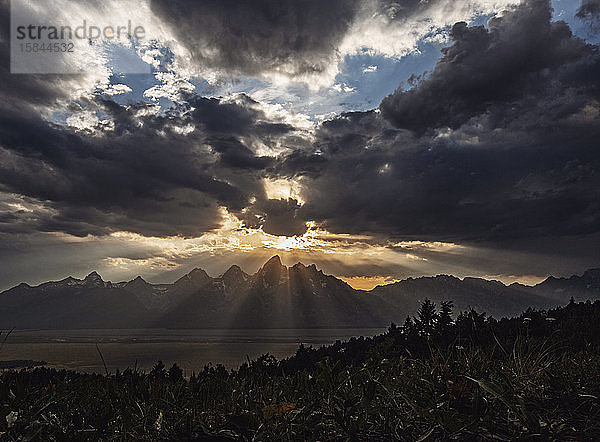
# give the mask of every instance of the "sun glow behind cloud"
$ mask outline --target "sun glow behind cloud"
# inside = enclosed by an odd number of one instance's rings
[[[171,282],[196,267],[204,268],[211,276],[218,276],[233,264],[239,264],[247,273],[253,273],[272,255],[279,254],[285,265],[316,263],[324,272],[338,277],[356,289],[369,290],[376,286],[423,275],[452,274],[459,277],[471,276],[499,280],[507,284],[517,282],[530,285],[541,282],[548,274],[525,273],[521,275],[513,273],[514,262],[519,266],[541,258],[538,254],[497,250],[445,242],[412,240],[388,242],[366,235],[334,234],[309,221],[305,235],[293,237],[270,235],[259,229],[247,229],[239,219],[222,209],[223,221],[220,229],[194,238],[172,237],[152,237],[124,231],[105,236],[78,237],[62,233],[50,232],[39,238],[38,259],[48,264],[56,261],[61,270],[48,270],[56,272],[52,278],[59,279],[70,275],[83,278],[93,268],[107,279],[114,281],[127,280],[138,274],[152,282]],[[8,201],[6,209],[31,211],[33,206],[25,205],[19,200]],[[39,279],[25,281],[34,284],[50,279],[47,275],[41,275]]]
[[[247,273],[253,273],[272,255],[279,254],[286,266],[301,262],[308,265],[314,263],[327,274],[335,275],[357,289],[368,290],[378,285],[386,284],[413,276],[444,274],[452,274],[460,277],[473,276],[500,280],[506,283],[518,282],[528,284],[537,283],[547,275],[534,273],[514,274],[513,266],[534,262],[533,255],[514,251],[501,251],[447,242],[410,240],[388,241],[367,235],[338,234],[330,232],[313,222],[307,223],[307,232],[298,236],[273,236],[260,229],[247,229],[237,217],[221,209],[221,226],[215,230],[197,237],[152,237],[124,231],[115,232],[107,236],[79,237],[51,231],[31,240],[35,243],[36,262],[43,262],[49,273],[26,281],[32,284],[68,276],[83,277],[93,268],[107,279],[114,281],[127,280],[138,274],[152,282],[171,282],[196,267],[204,268],[211,276],[221,275],[231,264],[239,264]],[[32,216],[44,208],[22,198],[8,198],[0,212],[22,212],[22,216]],[[15,260],[15,267],[28,265]]]
[[[172,279],[165,272],[182,273],[193,265],[217,274],[233,263],[247,264],[250,272],[272,254],[280,254],[287,265],[297,262],[312,263],[360,288],[413,276],[444,273],[530,283],[538,281],[545,272],[568,274],[581,270],[581,262],[542,250],[536,244],[521,251],[512,245],[468,242],[479,235],[428,235],[464,243],[421,241],[421,232],[433,232],[417,220],[408,229],[402,221],[389,232],[363,228],[375,236],[334,234],[321,225],[309,222],[305,234],[285,236],[303,232],[307,212],[339,231],[360,231],[356,224],[336,223],[319,211],[334,206],[337,193],[328,179],[294,178],[304,173],[304,164],[283,161],[294,152],[314,152],[330,169],[340,161],[333,149],[322,148],[327,133],[320,124],[325,118],[342,122],[373,147],[371,128],[353,124],[359,119],[340,116],[342,110],[361,111],[376,108],[383,97],[394,90],[411,75],[433,69],[441,47],[450,45],[448,27],[460,19],[478,25],[514,1],[494,0],[439,0],[401,9],[398,3],[365,1],[333,52],[325,51],[317,67],[300,75],[292,62],[273,63],[248,70],[222,68],[215,48],[207,47],[203,63],[198,63],[173,27],[147,9],[134,8],[138,0],[119,1],[119,8],[110,7],[111,2],[93,2],[74,9],[65,7],[67,0],[56,0],[60,17],[48,17],[118,22],[130,19],[147,27],[148,39],[119,47],[153,68],[149,74],[118,75],[119,53],[104,53],[101,46],[84,44],[99,67],[88,74],[56,79],[51,88],[61,92],[54,101],[33,99],[26,105],[62,131],[79,138],[80,147],[57,141],[56,152],[64,148],[64,158],[74,151],[73,167],[51,155],[42,164],[38,154],[28,157],[19,143],[0,150],[1,165],[7,169],[15,194],[0,195],[0,216],[5,216],[11,257],[4,283],[20,282],[40,264],[56,266],[51,276],[93,268],[127,279],[134,271],[161,282]],[[110,171],[124,167],[136,169],[139,164],[135,146],[149,144],[198,161],[198,169],[190,172],[183,185],[169,173],[195,161],[175,162],[170,166],[169,155],[147,158],[151,171],[140,176],[108,173],[103,180],[94,179],[99,161],[107,161],[100,169]],[[363,162],[381,189],[404,188],[410,174],[393,151],[370,149]],[[428,155],[436,156],[436,146],[453,145],[469,148],[476,157],[490,142],[482,125],[472,130],[438,128],[435,123]],[[556,180],[554,174],[526,173],[515,188],[529,198],[538,198]],[[212,118],[213,112],[198,99],[212,98],[228,116],[249,116],[250,128],[221,130]],[[232,201],[218,192],[189,191],[198,183],[198,171],[206,167],[220,184],[241,191]],[[163,189],[148,196],[148,201],[99,194],[104,185],[122,176],[128,177],[113,188]],[[598,103],[590,98],[586,105],[568,117],[569,124],[592,127],[598,116]],[[357,202],[367,206],[379,204],[383,210],[374,210],[364,217],[387,219],[388,201],[376,193]],[[575,15],[576,6],[553,2],[558,19]],[[123,134],[134,140],[119,150],[110,144]],[[232,135],[234,148],[210,144]],[[38,189],[22,185],[28,175],[41,183]],[[249,228],[220,206],[227,206],[255,228]],[[253,161],[246,171],[240,164],[236,152]],[[46,146],[31,146],[31,152],[51,152]],[[357,168],[356,179],[373,182]],[[81,188],[86,195],[68,194],[70,188]],[[416,197],[407,205],[405,213],[411,213],[413,202],[425,199]],[[431,212],[416,209],[410,219]],[[592,166],[582,183],[592,182]],[[572,247],[567,239],[557,251]],[[341,195],[349,184],[340,179]],[[476,169],[467,179],[479,180]],[[49,242],[47,248],[40,247],[42,237]],[[543,261],[557,263],[552,271]],[[119,113],[107,112],[106,102]],[[265,43],[254,48],[260,56]],[[36,264],[25,262],[28,252]],[[580,179],[585,167],[573,173]],[[30,246],[24,232],[32,232]],[[261,170],[260,164],[278,164]],[[78,155],[89,147],[90,156]],[[279,43],[266,36],[265,42]],[[528,172],[525,165],[518,173]],[[466,197],[461,202],[474,203]]]
[[[146,254],[130,256],[125,255],[107,257],[104,261],[105,268],[134,273],[143,273],[151,270],[156,273],[170,272],[182,268],[187,268],[201,257],[212,257],[214,262],[224,262],[219,270],[207,269],[216,275],[240,259],[245,262],[254,261],[260,266],[266,258],[278,253],[288,266],[302,260],[306,264],[315,262],[328,273],[333,274],[357,289],[369,290],[378,285],[389,284],[400,279],[386,273],[395,266],[415,271],[424,265],[428,267],[430,255],[438,253],[450,254],[464,250],[461,246],[449,243],[416,241],[408,241],[395,243],[378,241],[369,235],[336,234],[327,231],[313,222],[307,222],[307,232],[298,236],[280,236],[268,234],[261,229],[252,229],[244,227],[243,223],[233,215],[222,209],[223,223],[219,229],[196,238],[168,237],[148,237],[128,232],[115,232],[109,237],[126,245],[130,244],[147,251]],[[354,274],[355,269],[369,269],[366,274]]]
[[[134,242],[159,251],[161,255],[146,259],[107,258],[108,264],[121,266],[130,261],[135,261],[135,265],[146,265],[154,268],[178,266],[178,261],[202,253],[216,254],[230,252],[254,252],[258,250],[268,251],[273,253],[290,252],[297,252],[353,255],[357,253],[379,254],[388,249],[382,246],[374,246],[368,243],[371,237],[363,235],[333,234],[322,229],[312,222],[307,223],[307,230],[302,236],[280,236],[269,234],[260,229],[252,229],[244,227],[243,223],[233,215],[222,209],[224,222],[219,229],[196,238],[168,237],[164,238],[143,236],[135,233],[127,232],[114,232],[109,237],[126,242]]]
[[[302,186],[300,182],[292,179],[264,179],[263,182],[266,195],[270,199],[285,199],[283,200],[293,199],[297,201],[299,205],[304,205],[304,200],[301,195],[302,191]]]

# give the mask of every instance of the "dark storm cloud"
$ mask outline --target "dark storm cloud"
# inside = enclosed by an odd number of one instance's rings
[[[577,12],[576,16],[581,19],[600,18],[600,0],[583,0],[581,6]]]
[[[368,139],[363,145],[353,148],[344,141],[339,152],[330,156],[322,173],[306,187],[306,203],[301,212],[306,218],[324,222],[326,228],[335,232],[372,233],[403,238],[455,241],[502,240],[512,237],[593,233],[600,227],[600,175],[600,161],[596,141],[600,135],[597,122],[561,122],[547,134],[522,130],[491,132],[477,128],[464,129],[447,137],[425,137],[414,141],[408,133],[399,132]],[[345,135],[340,141],[349,139]]]
[[[200,68],[223,68],[230,72],[253,75],[273,71],[290,76],[323,72],[336,60],[341,42],[356,22],[376,14],[391,23],[406,20],[417,12],[432,6],[437,1],[403,0],[399,1],[383,0],[368,2],[357,0],[257,0],[240,2],[236,0],[152,0],[152,11],[169,25],[181,43],[187,47]]]
[[[321,222],[333,232],[373,233],[385,239],[390,237],[454,241],[505,241],[510,238],[591,234],[600,230],[600,123],[598,102],[600,71],[598,49],[573,36],[564,23],[550,23],[549,2],[529,2],[491,21],[489,30],[457,24],[452,31],[454,41],[430,76],[414,89],[406,92],[398,91],[382,103],[382,112],[346,114],[321,125],[314,150],[279,163],[283,174],[304,175],[301,171],[312,171],[312,180],[302,195],[307,202],[300,210],[301,217]]]
[[[61,77],[54,75],[10,75],[10,4],[8,0],[0,0],[0,97],[0,108],[4,107],[14,112],[27,112],[30,105],[49,105],[62,96],[63,92],[59,86],[61,82]],[[62,81],[73,76],[62,76]]]
[[[252,151],[241,143],[237,138],[231,137],[226,137],[222,138],[213,138],[211,141],[211,145],[220,155],[220,161],[223,166],[240,169],[255,169],[260,170],[270,165],[271,159],[267,157],[256,157]]]
[[[464,22],[455,24],[449,32],[454,44],[442,50],[443,56],[429,76],[412,89],[407,91],[398,90],[383,100],[380,107],[383,113],[396,127],[409,129],[421,133],[429,129],[446,126],[453,128],[459,127],[472,117],[488,110],[504,114],[518,101],[530,96],[548,96],[557,97],[570,86],[579,86],[577,77],[590,69],[595,69],[588,74],[599,76],[595,50],[571,34],[567,24],[563,22],[550,22],[551,12],[548,0],[532,0],[505,14],[489,20],[489,29],[479,26],[468,27]],[[586,84],[597,94],[597,84]],[[498,119],[497,124],[502,124],[502,119]]]
[[[285,130],[276,122],[270,135],[270,124],[260,110],[248,108],[252,103],[243,95],[239,104],[190,96],[187,103],[189,112],[178,110],[177,114],[139,116],[140,106],[127,108],[101,100],[97,103],[115,122],[115,130],[92,136],[54,125],[28,114],[0,113],[0,187],[4,191],[34,199],[43,210],[9,215],[19,217],[19,222],[3,223],[13,229],[40,231],[62,231],[76,235],[104,234],[117,230],[126,230],[147,235],[197,235],[217,227],[220,222],[219,205],[236,214],[247,206],[251,197],[261,201],[266,198],[260,179],[271,159],[257,156],[239,140],[258,136],[268,144],[270,137],[285,135]],[[188,124],[198,127],[194,132],[184,135],[175,130]]]
[[[248,2],[241,2],[234,0],[206,0],[202,1],[186,0],[168,1],[152,0],[152,10],[171,26],[179,38],[190,50],[201,66],[218,67],[254,74],[288,65],[291,73],[298,74],[324,71],[339,42],[352,22],[360,2],[356,0],[332,0],[327,2],[311,0],[300,1],[292,0],[259,0]]]
[[[249,146],[255,139],[268,146],[284,139],[295,129],[287,124],[269,121],[254,100],[242,94],[232,101],[188,95],[180,107],[163,115],[154,115],[152,107],[142,103],[122,107],[109,97],[79,98],[80,105],[73,104],[71,111],[77,112],[84,108],[101,110],[114,124],[114,130],[95,136],[50,123],[40,117],[40,106],[51,106],[58,100],[71,100],[69,80],[79,80],[78,76],[34,75],[11,75],[9,69],[9,11],[7,2],[0,3],[0,52],[5,55],[0,67],[0,89],[3,99],[0,105],[0,190],[11,205],[1,203],[0,230],[6,234],[31,234],[35,232],[65,232],[77,236],[104,235],[121,229],[147,235],[166,236],[171,235],[194,236],[218,227],[221,221],[221,206],[244,219],[241,211],[248,206],[251,198],[257,202],[252,212],[259,215],[265,232],[284,232],[286,215],[279,201],[267,201],[261,179],[273,159],[256,155]],[[197,128],[190,134],[184,135],[175,130],[189,124]],[[299,232],[298,223],[290,225],[290,231]]]
[[[301,207],[295,199],[290,198],[288,199],[265,199],[259,200],[248,210],[240,216],[248,228],[257,228],[262,227],[263,231],[275,235],[282,235],[289,236],[302,235],[307,229],[305,224],[306,220],[299,216],[299,212]]]
[[[503,241],[512,238],[590,234],[600,231],[599,79],[600,69],[598,49],[573,36],[564,22],[551,23],[548,1],[531,1],[489,22],[489,29],[457,23],[451,30],[453,41],[432,73],[409,91],[398,91],[385,100],[378,111],[346,113],[320,125],[312,142],[297,136],[290,125],[269,120],[256,102],[243,94],[232,100],[187,96],[180,107],[163,115],[153,115],[143,104],[122,106],[104,97],[88,103],[101,109],[114,123],[114,130],[92,135],[53,125],[37,116],[33,97],[6,91],[22,111],[0,106],[0,191],[26,199],[6,202],[5,206],[27,208],[3,211],[0,227],[4,232],[62,231],[82,236],[126,230],[147,235],[198,235],[219,226],[221,205],[252,227],[262,227],[265,232],[280,235],[302,235],[309,220],[320,222],[333,233],[373,233],[384,242],[391,237],[456,241]],[[226,3],[200,2],[181,24],[182,31],[192,26],[195,11],[204,11],[210,23],[189,33],[195,39],[207,38],[221,50],[243,54],[230,68],[253,69],[286,61],[281,54],[298,54],[298,60],[330,50],[337,28],[328,30],[304,21],[304,10],[314,13],[311,4],[281,2],[269,29],[255,15],[269,17],[265,2],[245,3],[226,14]],[[303,178],[303,206],[294,200],[268,200],[261,179]],[[255,141],[272,147],[279,143],[293,151],[277,158],[259,156],[252,147]],[[161,13],[174,19],[185,13],[191,4],[175,2],[170,10],[166,4],[154,4]],[[244,22],[264,29],[241,50],[236,39],[245,32]],[[330,35],[321,42],[291,38],[300,27]],[[34,95],[55,86],[32,76]],[[327,3],[323,16],[348,9],[341,3]],[[298,28],[289,25],[293,14],[299,14]],[[187,124],[196,128],[189,134],[180,133]],[[0,88],[5,88],[7,71],[3,71]]]

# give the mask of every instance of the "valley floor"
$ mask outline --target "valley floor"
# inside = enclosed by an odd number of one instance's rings
[[[511,440],[529,438],[536,440],[600,440],[600,340],[599,326],[600,303],[575,304],[549,311],[529,311],[514,319],[496,321],[472,311],[460,315],[454,322],[444,325],[443,314],[435,312],[429,321],[426,310],[400,327],[392,325],[387,332],[372,338],[353,339],[317,349],[300,347],[295,356],[281,360],[265,355],[230,372],[221,366],[208,366],[186,378],[178,367],[165,368],[160,362],[150,371],[129,370],[101,375],[43,368],[3,372],[0,376],[0,429],[2,440],[248,440]]]

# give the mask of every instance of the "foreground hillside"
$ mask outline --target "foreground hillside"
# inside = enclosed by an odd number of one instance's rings
[[[294,357],[279,361],[267,355],[228,373],[222,366],[210,366],[186,378],[176,365],[167,370],[159,362],[149,374],[133,369],[101,376],[39,368],[29,371],[5,372],[0,375],[1,433],[3,440],[166,440],[480,440],[600,440],[600,302],[575,304],[547,311],[528,311],[515,318],[496,321],[474,311],[459,314],[454,324],[450,319],[451,305],[445,302],[438,310],[427,300],[414,318],[408,318],[403,326],[392,325],[386,333],[370,339],[360,338],[318,349],[300,347]]]
[[[218,277],[210,277],[203,269],[195,269],[172,284],[151,284],[138,277],[130,281],[116,283],[105,281],[94,271],[84,279],[68,278],[35,286],[21,284],[0,294],[0,328],[71,329],[110,328],[242,328],[385,327],[393,320],[415,312],[426,297],[438,302],[453,300],[458,311],[473,308],[496,317],[517,315],[528,307],[549,308],[564,304],[572,297],[579,301],[600,299],[600,270],[590,270],[579,276],[558,279],[552,277],[533,287],[516,284],[507,286],[499,282],[476,278],[459,278],[444,275],[408,279],[367,292],[356,290],[338,278],[325,274],[314,265],[306,266],[300,263],[290,267],[284,266],[277,255],[251,276],[235,265]]]

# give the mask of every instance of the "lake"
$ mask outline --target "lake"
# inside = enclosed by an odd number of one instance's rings
[[[300,343],[317,347],[333,343],[338,339],[343,341],[355,336],[371,336],[385,332],[384,328],[332,329],[196,329],[192,330],[154,329],[63,330],[14,330],[0,350],[0,360],[44,360],[48,367],[71,369],[87,372],[104,372],[104,367],[96,347],[96,343],[110,371],[132,367],[148,370],[160,359],[168,367],[176,362],[187,374],[201,370],[207,363],[221,364],[228,368],[236,368],[249,358],[253,359],[267,352],[278,358],[286,357],[295,353]]]

